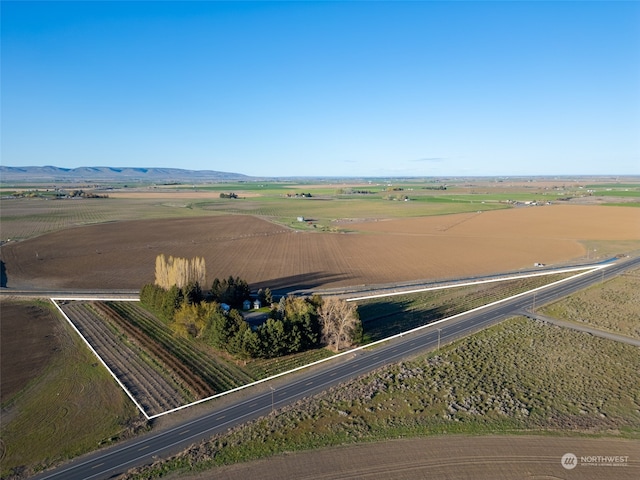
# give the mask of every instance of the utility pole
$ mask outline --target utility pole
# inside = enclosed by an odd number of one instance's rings
[[[438,341],[437,350],[439,353],[440,345],[441,329],[439,328],[437,329],[438,333]]]

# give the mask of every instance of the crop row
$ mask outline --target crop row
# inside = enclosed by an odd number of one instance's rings
[[[268,359],[257,359],[249,362],[244,369],[257,378],[264,378],[297,368],[331,356],[333,354],[327,349],[322,348],[310,350],[287,356]]]
[[[119,331],[123,331],[125,335],[140,346],[142,350],[159,364],[164,366],[164,370],[181,385],[186,385],[189,390],[198,397],[208,396],[213,393],[210,386],[167,351],[159,344],[121,316],[109,306],[101,302],[93,302],[91,305],[100,315],[112,322]]]
[[[27,238],[47,232],[59,230],[81,224],[99,223],[108,220],[108,213],[97,203],[105,199],[92,201],[86,200],[52,200],[30,199],[11,199],[3,202],[3,214],[3,236],[10,238]]]
[[[62,303],[62,308],[83,336],[92,346],[111,370],[149,415],[180,406],[182,399],[175,386],[144,362],[136,349],[131,344],[121,341],[117,334],[110,330],[89,304],[82,302]]]
[[[229,363],[199,348],[195,342],[175,335],[168,327],[136,304],[129,302],[107,302],[108,305],[124,319],[134,325],[178,359],[194,373],[201,377],[205,382],[217,391],[222,391],[248,383],[253,379],[238,367]]]

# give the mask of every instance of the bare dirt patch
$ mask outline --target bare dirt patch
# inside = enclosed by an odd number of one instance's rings
[[[223,216],[110,223],[70,229],[3,246],[0,253],[6,266],[7,286],[11,288],[28,287],[78,289],[140,288],[143,284],[153,281],[155,258],[159,254],[187,257],[205,257],[209,282],[215,277],[241,276],[256,288],[266,286],[272,289],[333,287],[479,275],[531,267],[534,263],[557,264],[586,256],[587,251],[579,241],[601,239],[640,241],[640,210],[620,207],[553,206],[494,211],[490,212],[374,222],[349,226],[368,234],[346,234],[297,232],[252,216]]]
[[[388,221],[349,225],[353,229],[370,232],[401,234],[510,239],[531,238],[541,240],[548,239],[587,240],[640,240],[640,211],[622,207],[558,206],[527,207],[444,216],[436,216],[408,219],[396,219]]]
[[[497,478],[575,478],[599,480],[603,478],[614,479],[636,479],[640,474],[640,446],[638,442],[616,439],[521,436],[454,436],[445,436],[394,440],[375,443],[336,447],[296,453],[290,453],[262,460],[222,467],[199,474],[180,476],[182,480],[203,480],[213,477],[228,480],[254,478],[279,480],[283,478],[310,479],[416,479],[433,478],[482,479],[493,480]],[[628,456],[628,461],[624,467],[591,466],[579,465],[570,471],[562,467],[561,458],[566,453],[574,453],[580,461],[580,456],[609,455]]]
[[[1,316],[0,331],[0,402],[3,404],[21,390],[26,387],[28,383],[42,373],[49,363],[51,359],[60,348],[60,343],[57,336],[57,325],[59,321],[48,306],[3,298],[0,301],[0,310]]]

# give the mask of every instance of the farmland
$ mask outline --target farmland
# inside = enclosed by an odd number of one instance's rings
[[[534,184],[459,184],[440,191],[416,182],[394,192],[385,186],[359,185],[374,194],[337,194],[340,184],[219,185],[187,189],[183,187],[120,189],[105,199],[51,200],[43,198],[2,198],[2,244],[0,255],[7,289],[137,289],[152,279],[157,254],[206,258],[208,279],[239,275],[254,288],[267,287],[281,292],[447,279],[529,269],[537,262],[553,265],[598,260],[621,254],[637,254],[640,250],[640,214],[634,194],[581,197],[581,188],[549,182]],[[415,424],[393,415],[392,399],[376,391],[383,407],[352,405],[369,424],[343,416],[348,401],[329,393],[313,424],[304,414],[301,422],[292,417],[283,426],[264,419],[267,428],[282,428],[282,435],[257,433],[245,450],[222,449],[214,463],[265,456],[278,451],[276,444],[290,450],[399,435],[465,432],[559,431],[558,422],[573,431],[619,432],[628,437],[638,432],[631,399],[616,393],[638,387],[615,358],[630,358],[631,367],[636,368],[634,350],[622,352],[602,343],[603,357],[596,357],[593,338],[541,334],[554,329],[519,319],[513,327],[536,351],[516,365],[507,347],[528,350],[514,339],[505,344],[503,330],[492,330],[470,349],[484,362],[494,358],[512,365],[495,367],[483,401],[510,392],[515,405],[540,406],[560,419],[554,423],[542,415],[496,417],[490,409],[469,418],[457,413],[432,425],[422,413]],[[132,434],[143,425],[134,407],[68,328],[48,307],[17,306],[2,298],[3,466],[51,464]],[[201,387],[188,368],[207,371],[193,363],[180,373],[160,351],[162,333],[138,324],[130,331],[121,318],[144,320],[144,313],[117,304],[70,307],[102,319],[122,350],[140,358],[139,367],[171,387],[157,397],[166,403],[146,406],[153,412],[230,387],[234,382],[219,384],[201,377]],[[464,300],[447,293],[363,305],[372,340],[397,331],[386,317],[412,325],[427,321],[443,305],[441,314],[497,297],[494,290],[465,291]],[[5,375],[6,342],[15,337],[5,335],[6,317],[31,329],[21,335],[35,339],[39,331],[48,340],[33,345],[32,366],[22,377]],[[298,356],[249,362],[234,370],[239,382],[264,377],[327,356],[326,350],[314,350]],[[572,365],[573,370],[553,374],[572,379],[546,396],[547,383],[553,381],[532,355]],[[574,372],[608,399],[616,412],[597,410],[597,401],[572,382]],[[606,317],[605,328],[633,335],[630,316],[605,317],[595,308],[590,323]],[[451,373],[447,368],[467,359],[456,346],[432,373],[441,379]],[[384,384],[398,395],[405,380],[410,391],[420,375],[404,377],[394,370],[394,383],[378,371]],[[60,446],[34,436],[33,421],[61,431]],[[561,204],[513,208],[514,202],[554,200],[559,195],[576,198]],[[481,388],[470,373],[449,388],[456,392]],[[607,374],[628,376],[617,386],[603,379]],[[407,406],[434,393],[415,390]],[[311,191],[313,198],[287,198],[286,193]],[[532,392],[527,399],[515,396],[517,387],[524,385]],[[86,426],[96,411],[105,412],[99,425]],[[594,379],[588,379],[578,361],[595,368]],[[593,358],[574,352],[583,341]],[[221,192],[237,191],[236,200],[218,198]],[[427,409],[451,410],[440,400]],[[615,292],[635,279],[623,277]],[[591,304],[601,297],[590,295],[580,302]],[[86,393],[72,399],[69,392],[79,389]],[[300,437],[288,427],[301,424]],[[14,386],[7,390],[4,383],[13,377]],[[594,184],[595,192],[612,190]],[[613,365],[596,366],[598,358]],[[49,319],[36,324],[23,319]],[[303,434],[317,428],[321,435]],[[400,201],[398,195],[408,195],[410,201]],[[198,361],[180,358],[183,365]],[[463,397],[456,402],[468,410]],[[513,292],[525,286],[510,286]],[[616,207],[597,204],[618,203]]]
[[[425,478],[448,478],[452,471],[457,479],[492,480],[500,478],[525,478],[535,472],[537,478],[561,478],[566,471],[561,467],[559,452],[581,452],[592,451],[618,453],[628,456],[630,461],[622,468],[607,468],[607,480],[635,480],[638,476],[640,465],[631,459],[636,457],[637,448],[633,441],[612,438],[556,437],[530,435],[522,436],[511,436],[491,435],[483,436],[451,435],[437,435],[426,437],[392,439],[370,443],[351,444],[280,455],[258,460],[219,467],[215,471],[216,477],[231,480],[253,478],[264,480],[281,480],[283,471],[295,479],[324,478],[379,478],[396,479]],[[602,468],[583,468],[580,472],[580,480],[602,480]],[[210,471],[180,475],[182,480],[206,480],[212,477]]]
[[[60,308],[99,355],[148,416],[155,417],[191,402],[213,396],[243,385],[331,356],[329,349],[315,349],[272,359],[251,359],[240,362],[200,341],[175,335],[170,328],[143,309],[137,302],[59,301]],[[363,302],[359,309],[359,316],[364,319],[364,338],[366,343],[383,339],[408,330],[568,277],[576,273],[563,273],[459,287],[395,296],[391,299],[377,299]]]
[[[320,288],[473,276],[531,267],[536,262],[558,265],[569,261],[586,260],[589,253],[581,242],[627,242],[626,247],[640,249],[640,209],[623,207],[549,206],[423,217],[412,219],[341,223],[343,233],[297,231],[250,215],[219,215],[203,217],[105,223],[53,232],[36,238],[4,245],[0,251],[6,270],[7,286],[11,288],[118,289],[135,289],[152,281],[156,255],[161,253],[189,258],[200,256],[205,258],[209,280],[237,275],[247,280],[253,288],[289,289]]]
[[[580,204],[616,203],[627,206],[640,205],[638,184],[605,183],[589,184],[572,180],[503,181],[450,179],[436,181],[388,181],[378,180],[356,183],[340,181],[323,181],[314,183],[272,182],[225,183],[204,185],[138,186],[96,189],[95,193],[108,195],[109,199],[54,200],[54,189],[51,185],[1,187],[2,198],[3,241],[31,238],[48,232],[97,223],[131,220],[196,217],[225,214],[255,215],[295,229],[333,230],[346,220],[404,218],[505,209],[517,202]],[[33,192],[34,198],[11,198],[12,192]],[[312,198],[290,198],[286,196],[304,192],[312,194]],[[221,199],[220,193],[237,193],[237,200]],[[299,215],[311,220],[303,223],[295,221]],[[88,192],[92,187],[78,186]],[[396,201],[405,197],[410,201]]]

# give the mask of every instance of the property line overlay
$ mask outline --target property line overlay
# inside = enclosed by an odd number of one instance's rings
[[[273,380],[280,377],[378,345],[388,341],[445,323],[462,316],[512,300],[565,282],[570,280],[609,267],[611,263],[602,265],[583,267],[574,267],[558,270],[511,276],[507,277],[416,289],[350,298],[346,299],[347,302],[424,292],[428,291],[491,283],[563,273],[581,272],[566,278],[480,306],[385,338],[297,367],[220,393],[153,415],[149,415],[102,358],[87,339],[82,334],[70,318],[65,313],[57,302],[68,301],[140,301],[136,298],[79,297],[56,297],[50,299],[59,311],[85,343],[140,411],[148,421],[166,415],[248,388]]]
[[[65,313],[57,302],[60,301],[71,301],[92,300],[87,298],[77,298],[51,298],[50,300],[69,323],[76,332],[114,379],[145,417],[148,421],[152,418],[145,411],[132,394],[120,380],[98,353],[91,344],[82,334],[70,318]],[[138,301],[133,299],[119,299],[116,301]],[[100,301],[113,301],[113,299],[108,299],[100,299]]]

